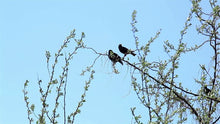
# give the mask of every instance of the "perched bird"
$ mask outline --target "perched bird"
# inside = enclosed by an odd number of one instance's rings
[[[127,54],[132,54],[133,56],[137,55],[133,52],[135,51],[130,50],[125,47],[123,47],[120,43],[118,47],[118,48],[120,52],[124,54],[125,57]]]
[[[116,62],[120,62],[123,66],[123,63],[120,56],[112,51],[113,50],[109,50],[108,52],[108,56],[109,58],[113,63],[114,65]]]
[[[206,87],[208,86],[204,86],[204,90],[205,94],[207,94],[211,92],[212,91],[208,88]]]

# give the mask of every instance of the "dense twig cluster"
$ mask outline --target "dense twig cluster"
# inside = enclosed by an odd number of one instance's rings
[[[185,23],[185,27],[181,32],[181,37],[180,37],[178,45],[174,45],[166,40],[164,46],[166,53],[171,57],[167,60],[155,62],[148,62],[146,59],[147,53],[150,52],[149,47],[152,42],[157,38],[160,32],[157,33],[154,38],[152,38],[148,41],[147,46],[139,47],[139,43],[138,38],[136,34],[138,31],[135,25],[137,22],[135,18],[136,16],[136,12],[135,10],[132,16],[132,29],[135,42],[138,53],[138,57],[141,64],[132,64],[125,60],[126,63],[134,68],[134,73],[137,69],[140,73],[140,79],[132,72],[132,83],[135,91],[139,99],[144,106],[148,108],[149,118],[149,122],[166,123],[170,123],[174,121],[174,116],[177,115],[178,123],[183,123],[188,119],[187,116],[182,116],[190,113],[194,115],[196,119],[201,123],[217,123],[220,118],[218,111],[220,102],[219,83],[219,59],[218,59],[220,39],[219,38],[219,27],[220,29],[219,20],[220,8],[216,1],[212,0],[208,1],[211,7],[211,13],[205,13],[200,6],[200,0],[192,0],[193,7]],[[202,86],[200,91],[196,92],[192,92],[186,88],[182,87],[181,83],[178,83],[178,76],[175,71],[180,67],[179,62],[181,54],[186,53],[193,50],[194,51],[200,48],[207,43],[213,48],[213,59],[214,63],[212,71],[206,71],[209,70],[205,65],[200,65],[202,71],[202,75],[201,79],[194,81]],[[183,43],[184,36],[187,32],[187,29],[192,25],[191,21],[193,14],[197,17],[199,21],[201,26],[196,30],[201,34],[207,38],[207,40],[202,41],[202,43],[193,47],[188,48],[184,42]],[[137,123],[139,123],[140,116],[133,115]],[[134,113],[134,109],[132,109],[132,113]],[[212,72],[213,74],[209,73]]]
[[[46,51],[47,67],[49,78],[47,85],[45,90],[43,86],[42,85],[42,80],[38,79],[39,93],[40,91],[42,107],[41,105],[41,111],[42,112],[37,115],[36,116],[35,109],[35,104],[30,105],[27,88],[29,83],[28,79],[24,85],[24,91],[23,89],[24,96],[24,100],[25,100],[28,113],[28,117],[29,123],[30,123],[34,122],[34,118],[31,116],[34,115],[36,119],[35,123],[45,124],[43,123],[49,122],[54,124],[58,123],[57,119],[61,117],[63,117],[64,124],[65,123],[69,123],[73,124],[75,119],[75,116],[80,113],[80,107],[82,107],[83,103],[86,102],[85,97],[95,72],[92,68],[96,61],[101,55],[106,55],[96,52],[93,48],[87,47],[86,47],[83,41],[85,35],[83,32],[80,39],[76,39],[75,36],[75,28],[66,39],[61,46],[57,53],[55,54],[54,59],[54,63],[50,64],[51,59],[51,55],[49,51]],[[97,54],[99,54],[98,55],[91,65],[85,70],[84,69],[81,75],[82,75],[86,72],[90,72],[89,80],[85,82],[84,91],[82,95],[81,94],[81,99],[78,103],[77,107],[67,116],[66,105],[67,83],[68,72],[69,68],[70,62],[79,49],[87,49],[91,50]],[[61,68],[61,73],[58,78],[55,76],[55,72],[60,73],[55,69],[58,68],[58,62],[64,55],[63,51],[68,45],[71,41],[73,38],[76,44],[76,47],[64,57],[64,64]],[[53,95],[52,92],[53,92],[55,91],[54,103],[51,103],[55,105],[53,106],[47,100],[49,96]],[[60,108],[60,101],[63,105],[63,108],[62,106],[63,111],[62,113],[58,112],[58,108]],[[56,87],[56,89],[53,88]],[[52,64],[51,68],[50,67]]]

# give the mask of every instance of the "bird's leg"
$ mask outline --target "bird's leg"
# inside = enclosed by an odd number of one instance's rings
[[[125,58],[127,54],[123,54],[125,55],[122,57],[122,60],[124,60],[124,58]]]

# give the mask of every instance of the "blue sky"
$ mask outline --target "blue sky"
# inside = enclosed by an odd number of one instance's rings
[[[0,55],[1,59],[0,64],[0,96],[1,100],[0,107],[0,123],[8,124],[17,123],[28,123],[26,110],[22,91],[24,83],[26,79],[30,80],[30,99],[34,102],[38,102],[39,98],[37,82],[38,75],[44,81],[48,78],[46,67],[45,51],[48,50],[52,53],[55,53],[71,30],[75,28],[78,36],[82,31],[86,33],[85,43],[89,46],[94,48],[98,51],[104,53],[109,49],[118,52],[117,47],[119,43],[134,49],[134,40],[132,36],[130,21],[133,10],[137,10],[137,18],[138,22],[137,26],[139,30],[138,35],[142,44],[146,43],[159,29],[162,29],[161,35],[151,49],[154,51],[150,56],[154,59],[163,59],[162,41],[169,40],[173,42],[177,42],[191,6],[189,1],[163,0],[149,1],[151,0],[120,0],[102,1],[96,0],[92,1],[82,0],[73,0],[71,1],[5,1],[0,1],[0,15],[1,19],[0,24]],[[129,73],[127,65],[117,65],[118,70],[122,73],[118,74],[112,73],[111,63],[106,57],[102,57],[97,63],[95,67],[96,71],[95,76],[87,95],[87,101],[82,108],[82,113],[76,117],[76,124],[104,124],[131,123],[131,116],[130,107],[137,106],[139,112],[143,112],[143,108],[137,100],[134,93],[132,91]],[[88,58],[95,58],[94,54],[83,52],[73,60],[73,70],[70,69],[70,75],[69,79],[74,84],[70,84],[73,88],[69,90],[69,94],[73,94],[72,99],[73,104],[79,101],[80,97],[86,77],[80,77],[81,70],[93,62]],[[198,61],[209,65],[209,60],[202,56],[198,57],[196,53],[190,53],[191,56],[187,55],[183,57],[181,64],[184,69],[179,71],[182,75],[181,81],[190,81],[199,75]],[[198,37],[191,37],[186,40],[194,40],[188,44],[195,44]],[[207,55],[206,48],[202,48],[199,53],[205,56]],[[184,85],[190,87],[190,82]],[[196,73],[189,74],[192,70]],[[196,32],[191,31],[192,34]]]

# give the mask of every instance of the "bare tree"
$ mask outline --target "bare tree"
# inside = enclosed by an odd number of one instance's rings
[[[148,123],[161,123],[165,124],[172,123],[185,123],[189,117],[194,118],[197,122],[205,124],[210,123],[217,123],[220,119],[219,109],[220,96],[219,67],[220,65],[218,56],[220,52],[219,49],[220,42],[219,33],[220,24],[219,20],[220,16],[220,4],[215,0],[206,1],[206,6],[206,12],[201,6],[201,0],[191,0],[192,4],[191,10],[185,23],[178,42],[172,43],[168,41],[163,42],[163,45],[165,52],[169,57],[162,60],[154,60],[150,61],[146,58],[151,53],[150,48],[152,43],[159,37],[161,30],[158,31],[153,37],[148,40],[146,44],[141,46],[137,34],[138,32],[136,16],[137,12],[135,10],[132,14],[132,21],[131,23],[135,47],[136,45],[137,61],[138,62],[132,63],[124,57],[122,59],[123,63],[131,68],[131,81],[134,91],[137,95],[137,97],[143,106],[146,107],[146,112],[149,118]],[[27,80],[24,85],[24,101],[25,99],[28,115],[28,119],[31,124],[34,120],[33,116],[35,116],[37,123],[44,123],[49,122],[54,124],[58,123],[57,119],[62,116],[65,123],[74,123],[75,116],[80,112],[80,108],[85,101],[85,97],[95,72],[93,67],[98,59],[102,56],[107,57],[107,53],[101,53],[94,49],[86,46],[83,41],[85,35],[83,32],[80,39],[75,39],[75,31],[74,29],[66,39],[63,44],[54,57],[54,62],[50,65],[51,57],[49,50],[46,53],[47,65],[48,73],[50,78],[45,89],[42,86],[42,80],[38,80],[39,89],[41,96],[41,113],[35,115],[35,104],[30,104],[28,94],[27,88],[29,81]],[[83,70],[82,75],[87,72],[91,72],[89,78],[85,83],[84,91],[75,109],[71,113],[67,114],[66,109],[66,92],[68,72],[70,61],[79,49],[88,50],[95,53],[96,57],[91,65],[88,66],[86,70]],[[212,59],[213,63],[213,67],[209,67],[202,63],[197,66],[201,69],[201,77],[190,82],[202,87],[196,91],[182,86],[183,83],[188,83],[179,81],[179,76],[177,73],[177,69],[182,66],[180,64],[182,54],[190,54],[190,52],[198,50],[205,45],[208,45],[213,51]],[[184,37],[187,33],[188,29],[192,27],[193,23],[192,19],[196,19],[198,23],[196,29],[200,36],[205,39],[195,46],[187,46],[187,42],[184,42]],[[139,115],[134,111],[138,108],[134,107],[130,109],[134,119],[134,123],[142,124],[143,115]],[[58,61],[62,56],[64,60],[62,70],[57,78],[54,75]],[[75,41],[75,49],[64,56],[63,50],[66,49],[71,40]],[[54,104],[52,108],[49,105],[47,101],[48,96],[51,95],[52,90],[55,90],[56,96],[54,99]],[[57,111],[60,106],[61,101],[63,103],[62,114]],[[115,73],[119,73],[116,68],[113,63],[113,68]]]

